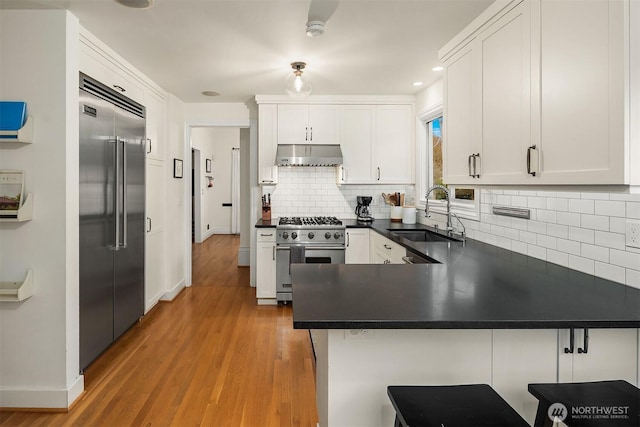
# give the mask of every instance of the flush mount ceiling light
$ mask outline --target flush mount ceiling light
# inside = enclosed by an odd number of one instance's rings
[[[416,81],[412,83],[414,85],[412,86],[418,87],[423,85],[424,83],[421,81]]]
[[[302,76],[304,68],[306,67],[306,63],[302,62],[294,62],[290,64],[294,72],[288,74],[285,80],[285,89],[289,96],[296,98],[303,98],[307,96],[311,93],[312,88],[307,78],[303,80]]]
[[[445,68],[441,66],[435,66],[437,67],[433,67],[432,70],[433,71],[437,71],[435,72],[441,71]]]
[[[203,95],[213,97],[221,95],[219,94],[221,93],[214,91],[210,90],[206,90],[201,92]]]
[[[139,9],[143,9],[150,8],[153,4],[153,0],[114,0],[118,3],[122,5],[127,7]]]
[[[321,21],[309,21],[306,25],[306,34],[308,37],[315,38],[321,36],[325,31],[325,23]]]

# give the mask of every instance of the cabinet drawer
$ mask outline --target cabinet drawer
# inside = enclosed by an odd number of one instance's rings
[[[257,235],[257,241],[260,242],[271,242],[275,241],[276,232],[275,229],[259,229],[256,231]]]
[[[374,253],[376,253],[380,255],[385,254],[387,259],[395,263],[401,262],[403,256],[405,256],[406,250],[404,247],[377,233],[371,233],[371,245]]]

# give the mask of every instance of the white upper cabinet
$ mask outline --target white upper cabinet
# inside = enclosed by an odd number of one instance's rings
[[[372,149],[374,126],[375,106],[371,105],[346,105],[341,107],[341,130],[343,143],[341,144],[341,148],[343,155],[343,164],[340,171],[341,174],[340,179],[340,183],[365,183],[372,182]]]
[[[374,135],[375,141],[373,155],[373,162],[376,167],[375,176],[377,183],[414,184],[414,178],[415,160],[414,125],[413,105],[378,105],[376,109],[375,131]]]
[[[146,148],[147,158],[157,160],[164,161],[165,135],[166,113],[165,104],[165,100],[148,89],[145,94],[145,100],[144,104],[146,108]]]
[[[273,104],[259,104],[258,131],[258,185],[273,185],[278,183],[278,170],[275,164],[277,145],[277,105]]]
[[[631,88],[640,81],[640,32],[637,27],[640,6],[628,0],[596,0],[585,2],[566,0],[498,0],[439,52],[446,67],[444,109],[445,181],[450,184],[640,184],[640,174],[633,169],[633,157],[640,153],[640,139],[636,136],[640,117],[629,113],[640,98]]]
[[[277,122],[277,128],[278,144],[340,144],[340,107],[337,105],[312,105],[290,104],[278,105]]]

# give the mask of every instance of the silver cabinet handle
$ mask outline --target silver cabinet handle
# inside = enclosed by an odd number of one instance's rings
[[[127,204],[128,200],[127,181],[127,143],[126,139],[122,139],[122,143],[123,157],[122,176],[123,208],[123,241],[121,245],[122,248],[126,248],[128,239],[127,240],[128,224],[128,209]]]
[[[119,91],[123,93],[127,90],[125,89],[121,86],[119,85],[114,85],[116,84],[112,85],[113,87],[114,88]]]
[[[308,140],[313,141],[313,127],[310,127],[310,139]]]
[[[411,257],[403,256],[402,259],[407,264],[414,264],[414,263]]]
[[[344,183],[345,179],[345,171],[343,165],[341,168],[341,173],[342,177],[341,179]]]
[[[475,155],[469,155],[468,158],[468,174],[470,177],[474,177],[474,175],[472,172],[472,157]]]
[[[320,250],[344,250],[347,248],[344,246],[305,246],[305,251]],[[291,250],[289,246],[277,246],[276,249],[278,251],[287,251]]]
[[[480,158],[480,153],[478,153],[472,155],[473,159],[473,173],[472,177],[476,178],[480,178],[480,174],[478,172],[478,167],[477,160],[481,159]]]
[[[272,183],[275,181],[271,180],[263,180],[260,182],[267,183]]]
[[[347,232],[346,235],[346,246],[349,247],[350,243],[350,233]]]
[[[536,145],[533,145],[527,148],[527,173],[535,177],[537,174],[538,157],[538,153]],[[531,166],[533,162],[533,167]]]
[[[390,250],[393,248],[385,244],[383,245],[385,249]]]
[[[147,222],[148,224],[147,229],[147,233],[149,233],[152,229],[152,219],[149,217],[147,217]]]
[[[145,139],[148,141],[148,145],[146,153],[149,154],[152,152],[152,140],[148,138]]]
[[[272,232],[271,234],[262,234],[261,232],[260,236],[263,237],[271,237],[273,236]]]
[[[309,128],[307,127],[305,127],[305,141],[306,141],[310,140],[308,138]]]
[[[381,174],[380,167],[377,167],[377,180],[379,181],[381,178]]]
[[[274,246],[276,245],[272,246],[272,260],[276,261],[276,246]]]

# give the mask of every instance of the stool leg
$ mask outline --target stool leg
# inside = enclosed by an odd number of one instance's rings
[[[552,427],[553,423],[547,415],[548,407],[540,402],[538,405],[538,407],[534,424],[534,427]]]
[[[401,424],[399,417],[396,414],[394,425],[394,427],[402,427]]]

